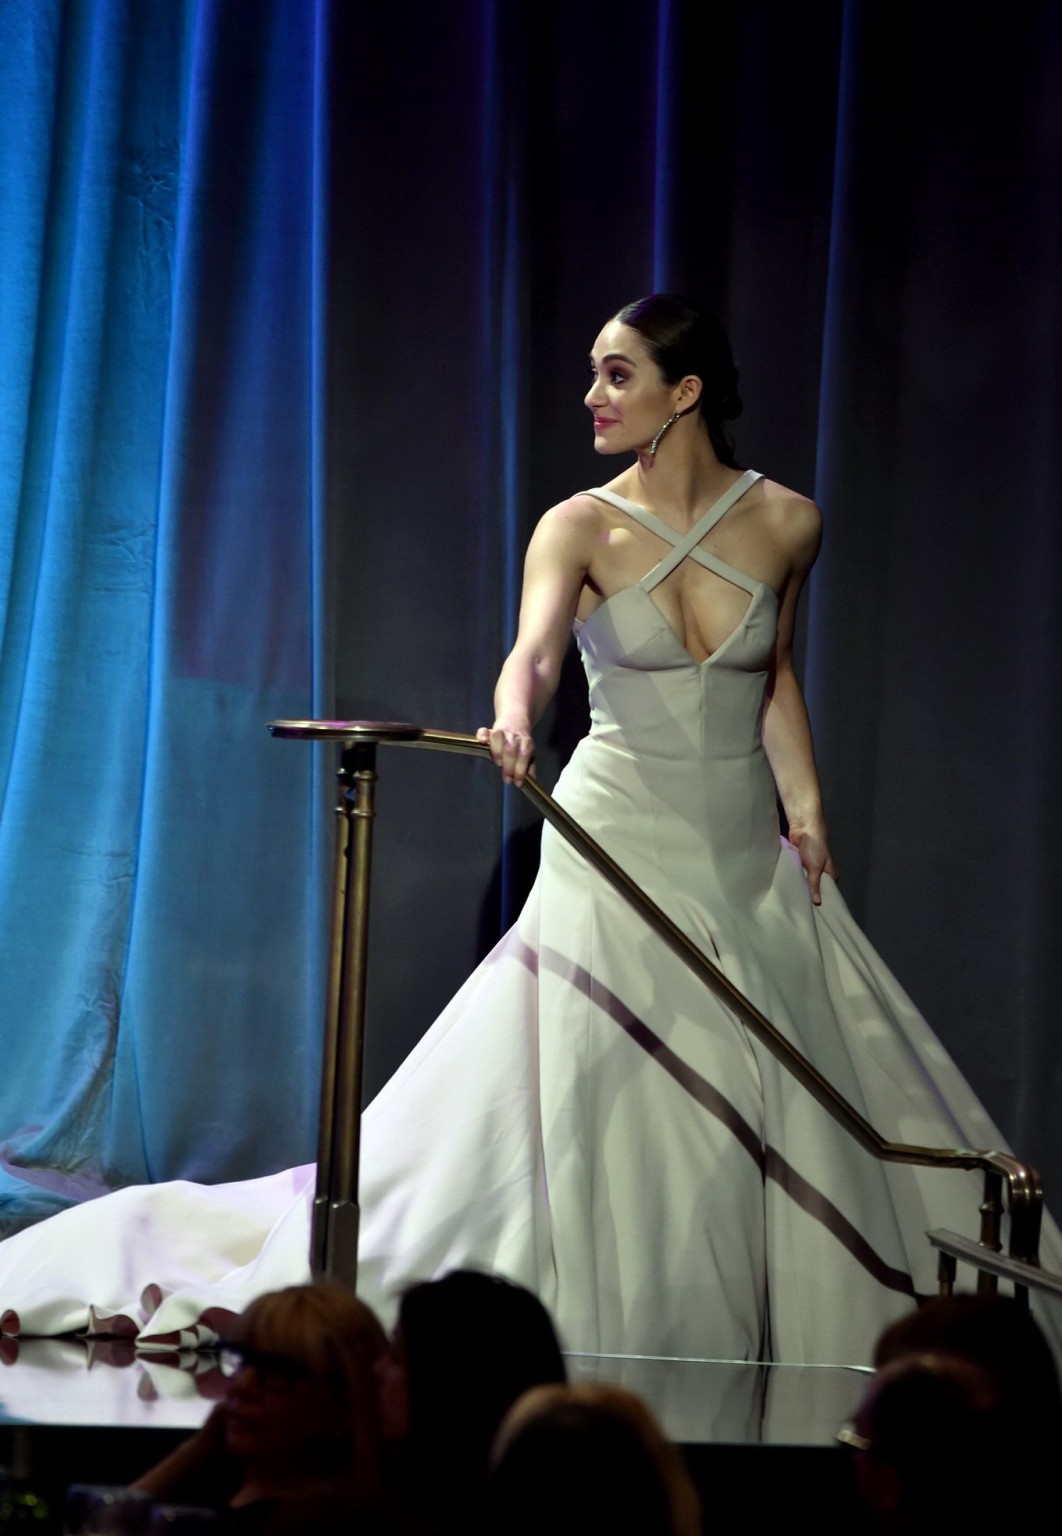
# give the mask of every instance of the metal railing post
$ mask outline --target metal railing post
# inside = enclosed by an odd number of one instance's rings
[[[337,776],[336,832],[334,857],[328,978],[322,1048],[315,1195],[312,1214],[310,1263],[313,1277],[324,1278],[327,1272],[329,1241],[329,1213],[331,1197],[335,1111],[338,1084],[337,1059],[347,886],[352,822],[352,804],[346,758],[344,753]]]
[[[981,1220],[979,1244],[989,1252],[996,1253],[1002,1252],[1001,1223],[1003,1212],[1003,1175],[995,1169],[985,1171],[983,1197],[979,1209]],[[998,1293],[998,1278],[993,1274],[983,1270],[978,1273],[977,1290],[979,1295],[994,1295]]]
[[[336,1048],[336,1086],[329,1214],[324,1275],[354,1286],[356,1282],[359,1219],[358,1182],[371,876],[372,833],[375,816],[376,745],[360,742],[344,749],[342,766],[351,787],[346,792],[351,804]]]

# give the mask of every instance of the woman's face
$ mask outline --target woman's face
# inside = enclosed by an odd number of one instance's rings
[[[246,1350],[230,1384],[226,1402],[226,1441],[229,1451],[248,1463],[267,1463],[275,1468],[299,1463],[333,1438],[346,1410],[340,1381],[314,1373],[297,1362],[265,1352]]]
[[[613,319],[600,331],[591,353],[592,383],[584,401],[594,415],[594,450],[605,455],[646,449],[676,408],[681,385],[671,386],[665,382],[637,332]]]

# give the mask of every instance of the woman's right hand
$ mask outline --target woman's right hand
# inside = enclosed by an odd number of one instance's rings
[[[534,757],[534,742],[529,729],[507,726],[498,721],[491,727],[482,726],[476,731],[477,741],[489,745],[494,763],[501,771],[504,781],[519,786],[524,782]]]

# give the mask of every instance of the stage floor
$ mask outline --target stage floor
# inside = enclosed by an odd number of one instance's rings
[[[850,1418],[870,1373],[857,1368],[610,1356],[568,1355],[571,1379],[619,1383],[638,1393],[650,1405],[669,1437],[679,1444],[828,1446],[840,1424]],[[223,1392],[224,1384],[212,1354],[188,1351],[142,1353],[126,1341],[16,1340],[0,1340],[0,1424],[110,1427],[143,1430],[183,1430],[198,1427]]]

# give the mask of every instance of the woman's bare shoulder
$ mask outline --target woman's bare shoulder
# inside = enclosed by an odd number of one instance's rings
[[[763,514],[772,538],[787,552],[796,564],[809,563],[818,551],[822,529],[822,515],[817,505],[809,498],[778,483],[765,478],[761,481]]]
[[[561,501],[548,509],[541,517],[534,533],[535,542],[553,545],[576,543],[587,540],[593,541],[599,536],[603,518],[602,504],[587,492],[579,492]]]
[[[600,521],[603,514],[603,504],[589,491],[581,491],[555,504],[544,513],[541,522],[553,522],[578,526],[596,525]]]

